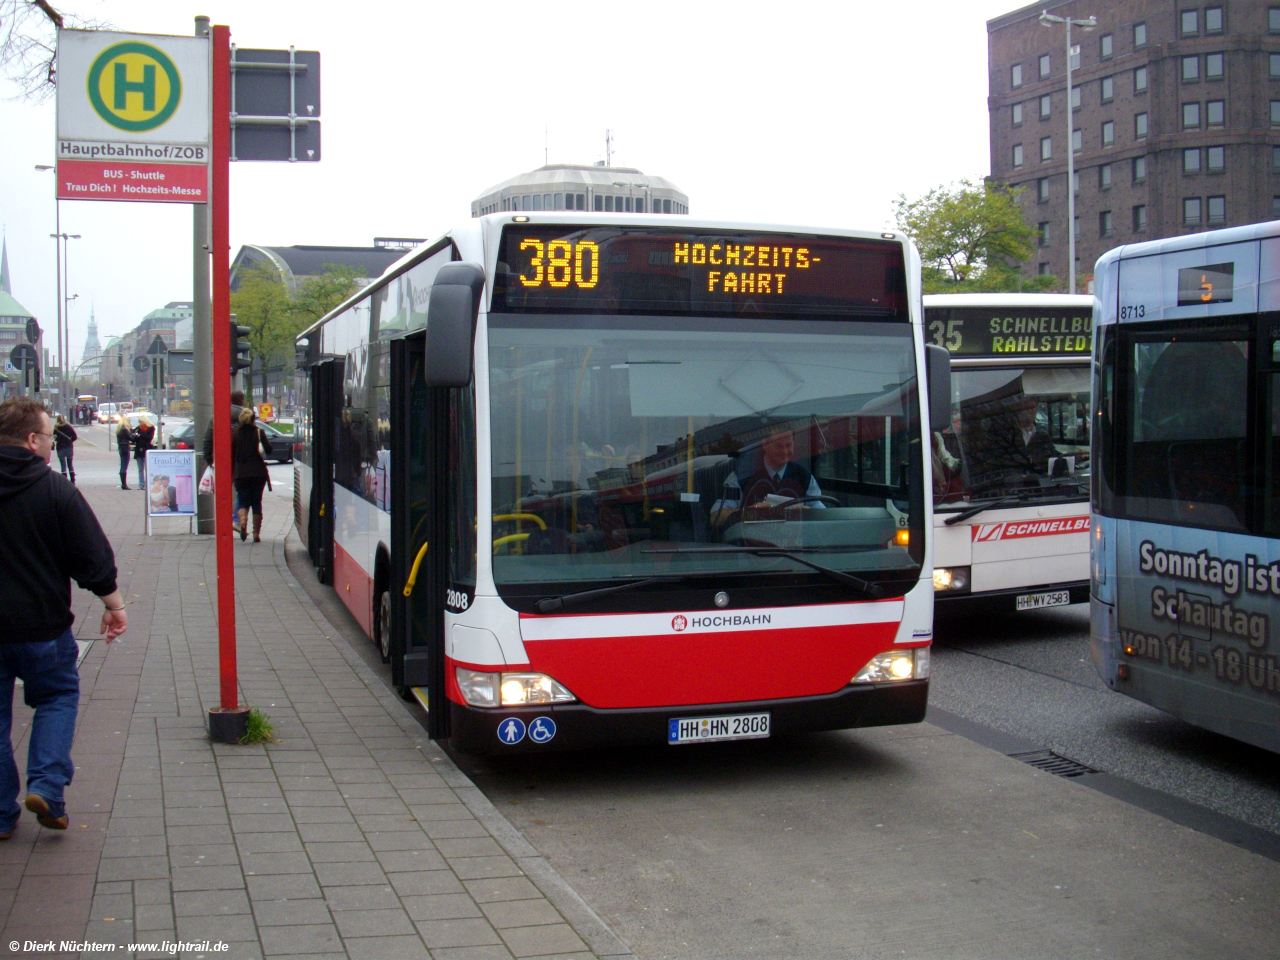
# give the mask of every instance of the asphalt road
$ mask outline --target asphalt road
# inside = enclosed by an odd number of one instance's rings
[[[1252,943],[1226,942],[1246,920],[1229,912],[1248,903],[1270,917],[1280,864],[1075,781],[1047,775],[970,739],[927,724],[731,744],[492,758],[453,754],[460,767],[640,957],[918,957],[1241,956],[1272,953],[1280,927]],[[931,703],[984,729],[1013,736],[1274,832],[1280,812],[1280,778],[1274,756],[1189,727],[1102,687],[1087,656],[1087,611],[1083,607],[941,624],[935,647]],[[1221,871],[1196,874],[1213,862]]]
[[[1095,672],[1088,652],[1089,616],[1087,604],[1058,609],[969,619],[940,619],[936,625],[930,703],[966,719],[1024,739],[1109,774],[1168,794],[1280,836],[1280,764],[1274,754],[1191,726],[1149,706],[1106,688]]]

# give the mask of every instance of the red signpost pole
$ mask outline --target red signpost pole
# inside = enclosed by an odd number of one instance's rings
[[[242,737],[247,726],[247,711],[239,708],[236,646],[233,544],[229,515],[232,509],[232,466],[230,414],[230,389],[229,190],[231,83],[229,26],[212,27],[212,98],[210,203],[212,300],[213,406],[212,416],[215,472],[215,529],[220,680],[220,708],[210,711],[210,737],[215,740],[232,743]]]

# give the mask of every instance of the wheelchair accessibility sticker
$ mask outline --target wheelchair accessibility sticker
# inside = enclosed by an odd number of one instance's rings
[[[549,717],[542,716],[535,719],[530,725],[528,733],[532,741],[540,744],[548,742],[554,738],[557,730],[555,722]]]
[[[526,733],[526,727],[523,721],[513,717],[502,722],[497,729],[497,735],[500,741],[509,745],[513,745],[522,741]]]

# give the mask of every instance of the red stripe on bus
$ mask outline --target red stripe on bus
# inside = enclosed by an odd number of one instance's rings
[[[1087,516],[976,524],[971,527],[973,542],[985,542],[1043,536],[1079,533],[1088,533],[1091,519]]]
[[[802,629],[759,630],[655,636],[549,640],[525,645],[532,669],[560,681],[585,704],[599,708],[644,708],[777,699],[830,694],[844,687],[872,656],[892,647],[899,623],[889,622]]]
[[[365,634],[372,638],[372,607],[373,581],[355,559],[334,540],[334,587],[339,597],[359,623]]]

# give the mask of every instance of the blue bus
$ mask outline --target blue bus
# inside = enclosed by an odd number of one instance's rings
[[[1094,325],[1091,571],[1091,652],[1097,671],[1110,687],[1193,724],[1276,752],[1280,747],[1280,524],[1280,221],[1119,247],[1097,261]]]

